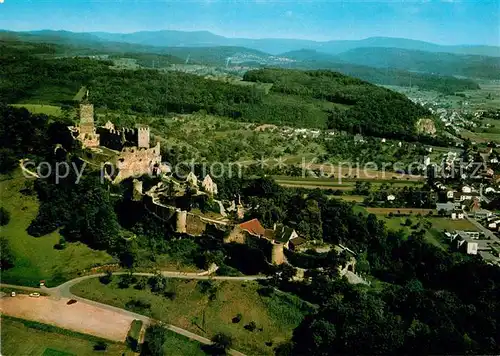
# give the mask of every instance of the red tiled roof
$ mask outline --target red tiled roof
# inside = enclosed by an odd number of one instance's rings
[[[265,230],[264,228],[258,220],[259,219],[252,219],[252,220],[242,223],[238,226],[242,229],[254,235],[263,236],[265,235]]]

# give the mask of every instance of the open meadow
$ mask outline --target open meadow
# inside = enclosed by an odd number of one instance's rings
[[[2,316],[1,321],[1,354],[5,356],[19,356],[23,355],[38,356],[81,356],[102,355],[104,351],[95,351],[94,347],[99,339],[88,335],[73,332],[44,324],[36,323],[20,319],[10,317]],[[120,343],[106,342],[107,347],[106,354],[113,355],[133,355],[132,351],[128,351],[126,345]]]
[[[62,116],[63,112],[59,106],[50,105],[46,104],[32,104],[26,103],[28,104],[12,104],[12,106],[17,107],[21,107],[25,108],[29,111],[34,114],[44,114],[52,116],[58,116],[56,117]]]
[[[425,236],[428,241],[442,249],[447,249],[449,246],[443,235],[444,231],[462,230],[477,231],[476,227],[467,220],[463,219],[459,220],[454,220],[450,218],[437,216],[437,212],[433,209],[399,208],[365,208],[357,206],[357,212],[370,213],[376,214],[378,218],[384,222],[388,229],[395,230],[403,230],[407,235],[414,231],[426,228]],[[430,211],[433,215],[427,215]],[[394,216],[388,216],[391,212]],[[411,225],[407,224],[411,221]]]
[[[119,277],[115,276],[110,284],[104,285],[97,279],[86,280],[72,287],[72,292],[83,297],[137,312],[188,330],[209,338],[219,332],[227,333],[234,338],[234,348],[250,355],[272,355],[274,347],[290,338],[293,330],[311,308],[298,298],[281,292],[272,292],[270,296],[259,295],[260,286],[255,282],[215,281],[200,281],[169,279],[167,287],[168,295],[154,294],[148,289],[139,290],[132,286],[125,288],[119,288]],[[255,329],[251,331],[247,325],[255,323]],[[240,321],[232,320],[240,314]]]
[[[114,259],[106,252],[93,250],[82,243],[68,243],[64,250],[58,250],[53,247],[61,237],[57,231],[41,237],[29,236],[26,230],[38,212],[39,202],[32,188],[33,179],[25,178],[20,171],[16,170],[11,176],[0,176],[0,205],[9,211],[11,216],[8,224],[0,228],[0,237],[6,238],[15,257],[14,267],[2,272],[2,281],[6,283],[37,286],[40,280],[46,280],[47,286],[53,286],[69,279],[76,277],[78,273],[97,265],[112,263]]]

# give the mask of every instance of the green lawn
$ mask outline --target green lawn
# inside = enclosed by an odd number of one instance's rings
[[[201,349],[201,345],[199,342],[191,340],[170,330],[167,330],[167,340],[164,345],[164,349],[165,355],[172,356],[203,356],[207,354]]]
[[[285,186],[292,187],[317,188],[324,189],[343,190],[345,191],[354,189],[358,180],[350,179],[344,179],[340,182],[335,178],[321,178],[280,176],[274,176],[277,183]],[[359,179],[359,181],[369,181],[371,185],[372,190],[380,189],[382,184],[388,184],[390,188],[417,187],[421,186],[423,182],[417,181],[401,181],[377,179]]]
[[[27,109],[29,111],[34,114],[43,114],[55,116],[62,116],[62,111],[60,107],[46,104],[14,104],[11,106],[18,107],[23,107]]]
[[[68,243],[67,248],[61,251],[54,249],[54,245],[59,241],[60,236],[58,232],[54,232],[42,237],[32,237],[25,231],[37,213],[39,204],[36,195],[24,195],[19,192],[25,187],[26,182],[33,181],[24,177],[18,169],[11,177],[0,176],[0,205],[7,209],[11,215],[9,224],[0,228],[0,236],[8,239],[10,247],[16,258],[14,267],[2,272],[2,281],[6,283],[37,286],[41,279],[47,280],[47,286],[53,286],[76,276],[78,272],[88,269],[95,265],[111,263],[115,260],[107,252],[93,250],[81,243]]]
[[[58,333],[56,327],[52,331],[42,330],[28,326],[19,319],[2,317],[1,320],[1,354],[4,356],[19,356],[23,355],[38,356],[66,356],[73,355],[77,356],[98,355],[102,355],[104,352],[97,352],[93,350],[95,343],[94,339],[90,336],[83,335],[67,335]],[[104,354],[111,355],[121,355],[123,354],[132,355],[125,345],[109,342],[107,351]]]
[[[452,220],[451,218],[447,218],[435,216],[430,217],[425,215],[419,216],[415,213],[410,216],[402,216],[398,217],[394,216],[389,218],[386,213],[375,213],[378,219],[384,222],[387,228],[391,230],[402,230],[407,234],[414,230],[407,226],[404,226],[407,218],[410,218],[412,225],[416,225],[420,220],[422,224],[426,221],[432,222],[431,228],[427,230],[425,236],[429,243],[431,243],[442,249],[448,249],[448,243],[443,236],[443,231],[466,230],[477,231],[476,227],[467,220]],[[357,204],[353,206],[353,211],[357,213],[369,214],[365,207]],[[401,208],[401,211],[407,210],[410,208]],[[418,211],[418,208],[413,210]]]
[[[429,221],[432,223],[432,227],[426,231],[426,237],[429,242],[443,249],[447,249],[448,245],[443,236],[443,231],[464,230],[471,230],[475,231],[477,230],[473,224],[466,220],[453,220],[449,218],[437,217],[423,217],[419,218],[415,216],[410,216],[414,226],[419,221]],[[407,233],[414,231],[409,227],[403,225],[408,217],[394,217],[390,218],[379,216],[386,224],[389,229],[396,230],[402,229]]]
[[[202,293],[197,285],[197,281],[169,279],[168,291],[175,291],[175,298],[172,300],[164,296],[156,295],[147,290],[137,290],[132,287],[125,289],[119,289],[118,284],[119,277],[114,277],[112,283],[108,285],[101,284],[98,279],[86,280],[73,287],[72,292],[78,295],[104,303],[127,309],[127,302],[140,300],[151,306],[139,309],[131,308],[135,311],[191,331],[208,338],[219,332],[230,334],[234,339],[234,348],[250,355],[273,355],[273,347],[290,338],[293,330],[301,321],[305,313],[309,311],[310,307],[296,297],[282,293],[273,293],[269,298],[258,294],[259,285],[255,282],[213,281],[217,288],[216,299],[211,301],[207,295]],[[253,331],[248,331],[243,327],[252,321],[256,323],[257,329]],[[232,319],[239,313],[243,314],[240,323],[233,323]],[[270,346],[265,344],[272,341]]]

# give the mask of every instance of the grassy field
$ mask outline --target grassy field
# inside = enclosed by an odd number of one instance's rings
[[[485,142],[489,142],[491,141],[500,143],[500,133],[488,132],[489,131],[483,132],[474,132],[467,130],[462,130],[460,133],[463,137],[468,138],[473,142],[479,142],[477,143]]]
[[[37,286],[41,279],[47,280],[47,286],[53,286],[76,276],[78,272],[99,264],[106,264],[114,261],[110,255],[102,251],[95,251],[80,243],[68,243],[67,248],[63,250],[54,250],[54,245],[60,240],[59,232],[54,232],[42,237],[32,237],[25,231],[30,223],[36,216],[39,204],[36,195],[24,195],[19,191],[34,181],[23,177],[21,171],[17,170],[11,177],[0,176],[0,205],[8,210],[11,215],[10,223],[0,229],[0,236],[8,239],[10,247],[16,258],[14,267],[2,272],[2,282],[7,283]]]
[[[359,203],[363,202],[366,197],[365,196],[357,195],[343,195],[339,196],[331,196],[331,197],[340,199],[344,201],[350,202],[354,202]]]
[[[53,329],[49,327],[52,331],[43,330],[27,326],[21,320],[8,317],[1,317],[1,354],[4,356],[18,356],[22,355],[39,356],[72,356],[102,355],[103,352],[94,351],[93,348],[96,342],[91,336],[79,335],[72,333],[71,336],[57,332],[57,328]],[[124,344],[118,344],[109,342],[107,351],[104,353],[110,355],[133,355]]]
[[[288,187],[315,189],[315,188],[348,191],[354,190],[357,179],[342,179],[339,183],[339,180],[335,178],[320,178],[276,176],[274,176],[277,183],[283,186]],[[359,181],[370,181],[372,190],[379,189],[382,184],[388,184],[390,188],[416,187],[420,187],[423,182],[409,180],[409,181],[388,180],[384,179],[378,180],[359,179]]]
[[[96,279],[87,280],[73,287],[72,292],[78,295],[122,308],[131,308],[130,301],[141,301],[151,306],[137,309],[132,306],[132,310],[152,317],[210,338],[218,332],[223,332],[231,335],[234,339],[234,348],[243,352],[253,355],[273,355],[273,347],[291,337],[292,330],[298,325],[309,308],[299,299],[293,296],[276,292],[269,297],[258,295],[259,285],[255,282],[213,281],[217,289],[215,300],[211,300],[207,295],[201,292],[197,281],[171,279],[168,286],[168,290],[176,292],[173,300],[162,295],[156,295],[148,290],[137,290],[132,287],[123,290],[118,287],[118,277],[115,277],[110,285],[103,285]],[[243,327],[253,320],[257,327],[254,331],[248,331]],[[233,324],[232,319],[239,313],[243,314],[240,322]]]
[[[427,241],[443,249],[448,249],[448,243],[444,238],[443,233],[444,231],[463,230],[471,230],[476,231],[476,227],[466,220],[453,220],[449,218],[433,217],[420,218],[414,217],[410,217],[410,220],[412,220],[413,226],[419,222],[429,221],[432,225],[432,227],[426,231],[425,238],[426,236]],[[400,217],[384,218],[380,217],[386,224],[389,229],[396,230],[402,229],[408,234],[415,230],[410,227],[403,225],[406,221],[407,217]]]
[[[378,215],[386,215],[392,212],[394,214],[415,215],[419,214],[424,215],[430,213],[428,212],[436,213],[436,209],[429,209],[407,208],[375,208],[367,207],[366,210],[370,213],[372,213]]]
[[[62,116],[62,111],[60,107],[58,106],[49,105],[45,104],[14,104],[11,106],[18,107],[23,107],[27,109],[29,111],[34,114],[43,114],[55,116]]]
[[[429,209],[403,208],[367,208],[357,204],[352,209],[357,213],[363,213],[365,214],[372,213],[385,223],[386,227],[391,230],[403,230],[407,236],[413,231],[423,228],[426,222],[430,222],[432,225],[426,232],[425,236],[429,242],[442,249],[448,249],[449,246],[443,235],[443,231],[464,230],[477,231],[476,227],[467,220],[453,220],[450,218],[440,217],[436,216],[435,210]],[[394,216],[389,218],[388,215],[391,211],[396,215],[398,211],[407,216]],[[411,221],[413,226],[404,226],[408,217]],[[432,211],[435,215],[431,216],[426,215],[428,211]],[[418,227],[416,225],[420,223]]]
[[[201,349],[202,345],[196,341],[191,340],[187,338],[172,331],[168,330],[167,333],[167,340],[164,346],[164,351],[165,355],[172,356],[203,356],[207,354]]]

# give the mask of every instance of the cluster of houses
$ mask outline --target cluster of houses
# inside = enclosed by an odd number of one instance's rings
[[[492,264],[500,265],[500,244],[499,240],[494,240],[485,238],[484,234],[477,231],[467,231],[459,230],[451,233],[446,231],[445,234],[449,239],[453,247],[457,250],[470,255],[479,255],[485,262]]]
[[[444,215],[452,218],[453,219],[464,219],[465,215],[464,210],[466,209],[472,212],[478,211],[480,207],[480,202],[486,199],[483,195],[482,190],[478,191],[471,186],[465,185],[459,190],[449,189],[441,183],[437,183],[436,188],[446,192],[446,196],[447,202],[443,203],[436,203],[436,209],[440,215]]]

